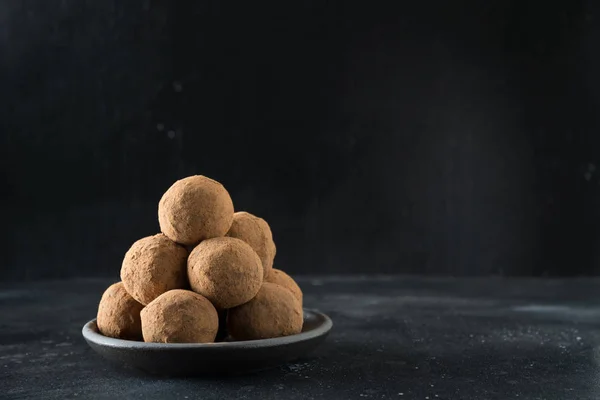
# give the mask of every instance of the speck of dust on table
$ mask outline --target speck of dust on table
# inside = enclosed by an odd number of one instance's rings
[[[314,352],[293,363],[252,375],[224,378],[167,378],[153,377],[125,367],[108,363],[88,347],[80,333],[84,323],[95,317],[99,295],[113,281],[107,280],[58,281],[0,285],[0,399],[61,399],[77,397],[91,399],[133,398],[156,399],[224,399],[387,399],[396,398],[419,399],[600,399],[599,366],[600,346],[600,279],[540,280],[423,278],[401,277],[322,276],[297,278],[305,293],[305,307],[322,310],[334,320],[334,328],[326,341]]]

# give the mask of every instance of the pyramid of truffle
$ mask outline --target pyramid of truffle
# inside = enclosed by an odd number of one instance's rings
[[[207,343],[219,341],[267,339],[301,333],[303,325],[302,291],[296,282],[286,273],[273,267],[277,249],[268,222],[248,212],[234,212],[233,203],[227,190],[218,182],[201,175],[196,175],[177,180],[162,196],[158,205],[158,217],[161,233],[142,238],[133,243],[124,256],[120,272],[121,281],[108,287],[103,294],[98,306],[97,321],[98,330],[105,336],[123,339],[160,343]]]
[[[267,222],[263,219],[255,216],[247,212],[238,212],[234,214],[232,225],[226,236],[237,238],[243,240],[251,246],[260,258],[264,269],[263,273],[264,277],[267,277],[273,265],[276,249],[273,239],[271,230]]]
[[[237,307],[230,309],[227,316],[227,328],[230,336],[237,340],[251,340],[272,338],[296,334],[301,332],[303,324],[303,314],[301,304],[291,291],[281,286],[269,282],[265,282],[256,296],[248,302]]]
[[[294,296],[299,300],[301,305],[303,301],[303,294],[300,288],[296,282],[287,274],[283,271],[273,268],[270,273],[265,280],[265,282],[273,283],[281,286],[291,291]]]
[[[173,289],[187,288],[186,260],[188,254],[186,249],[172,241],[163,234],[159,234],[141,239],[135,242],[127,252],[122,263],[121,272],[121,279],[126,289],[132,297],[142,304],[146,305],[162,294]]]
[[[216,309],[206,298],[191,291],[175,289],[167,292],[158,297],[144,308],[141,313],[143,340],[147,342],[172,343],[205,343],[214,341],[218,331],[218,317]]]
[[[192,290],[202,295],[208,299],[219,309],[226,309],[240,305],[252,299],[260,289],[263,281],[263,266],[256,252],[246,243],[239,239],[228,237],[222,237],[205,240],[195,247],[188,258],[187,267],[188,277]]]
[[[122,282],[118,282],[106,289],[101,298],[98,309],[97,318],[97,325],[100,332],[106,336],[130,340],[142,340],[142,335],[140,313],[144,306],[131,297],[126,291]]]
[[[233,203],[227,190],[218,182],[201,175],[195,175],[176,181],[164,194],[160,200],[158,210],[158,215],[161,231],[172,240],[183,245],[194,245],[205,239],[224,236],[231,226],[234,212]]]

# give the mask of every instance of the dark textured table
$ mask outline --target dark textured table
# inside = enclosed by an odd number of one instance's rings
[[[250,376],[202,379],[170,379],[147,376],[130,369],[110,364],[91,351],[80,335],[81,326],[95,315],[97,302],[110,280],[87,280],[0,285],[0,399],[63,399],[67,398],[106,399],[118,398],[167,399],[308,399],[313,398],[336,399],[600,399],[600,369],[598,365],[600,338],[600,280],[423,279],[408,277],[313,277],[298,280],[306,293],[305,306],[325,311],[334,321],[333,331],[325,343],[314,353],[292,364]]]

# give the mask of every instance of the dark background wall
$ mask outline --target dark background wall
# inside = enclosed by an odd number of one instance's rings
[[[10,0],[0,2],[1,199],[4,225],[0,279],[32,279],[49,277],[118,275],[122,256],[133,240],[158,232],[156,210],[159,197],[175,179],[199,173],[219,180],[229,189],[237,209],[251,211],[271,222],[278,248],[276,266],[294,273],[405,273],[467,275],[562,275],[595,274],[600,271],[600,139],[598,109],[600,102],[600,7],[592,1],[493,0],[369,2],[286,2],[148,1]]]

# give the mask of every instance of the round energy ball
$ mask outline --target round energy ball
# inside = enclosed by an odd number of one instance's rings
[[[216,309],[206,298],[193,292],[187,290],[175,289],[162,294],[145,307],[141,312],[142,330],[144,342],[173,343],[206,343],[214,341],[218,330],[218,317]]]
[[[296,282],[287,274],[283,271],[273,268],[267,278],[265,278],[265,282],[273,283],[281,286],[291,291],[294,296],[299,300],[300,304],[304,303],[303,302],[303,294],[300,288]]]
[[[202,295],[211,301],[214,306],[219,309],[226,309],[237,306],[246,302],[253,298],[259,290],[263,281],[263,266],[256,252],[246,243],[239,239],[228,237],[222,237],[205,240],[195,247],[188,257],[187,266],[188,277],[192,290]]]
[[[158,208],[158,215],[161,231],[172,240],[183,245],[195,245],[205,239],[224,236],[231,226],[234,212],[233,203],[227,190],[218,182],[204,176],[196,175],[176,181],[164,194],[160,200]]]
[[[238,212],[234,214],[232,224],[226,236],[240,239],[249,244],[259,256],[261,260],[264,269],[263,274],[266,278],[272,268],[276,250],[271,230],[267,222],[263,219],[246,212]]]
[[[103,335],[111,337],[129,340],[142,340],[142,335],[140,313],[144,306],[131,297],[127,292],[122,282],[118,282],[108,287],[102,296],[99,304],[97,316],[97,323],[98,329]]]
[[[265,282],[256,296],[248,302],[237,307],[230,309],[227,316],[227,327],[229,335],[236,340],[251,340],[272,338],[296,334],[301,332],[303,324],[303,314],[301,304],[291,291],[281,286],[269,282]]]
[[[186,266],[187,250],[169,239],[163,233],[143,238],[135,242],[127,252],[122,263],[120,276],[125,288],[133,298],[142,304],[146,305],[163,293],[173,289],[187,288]]]

